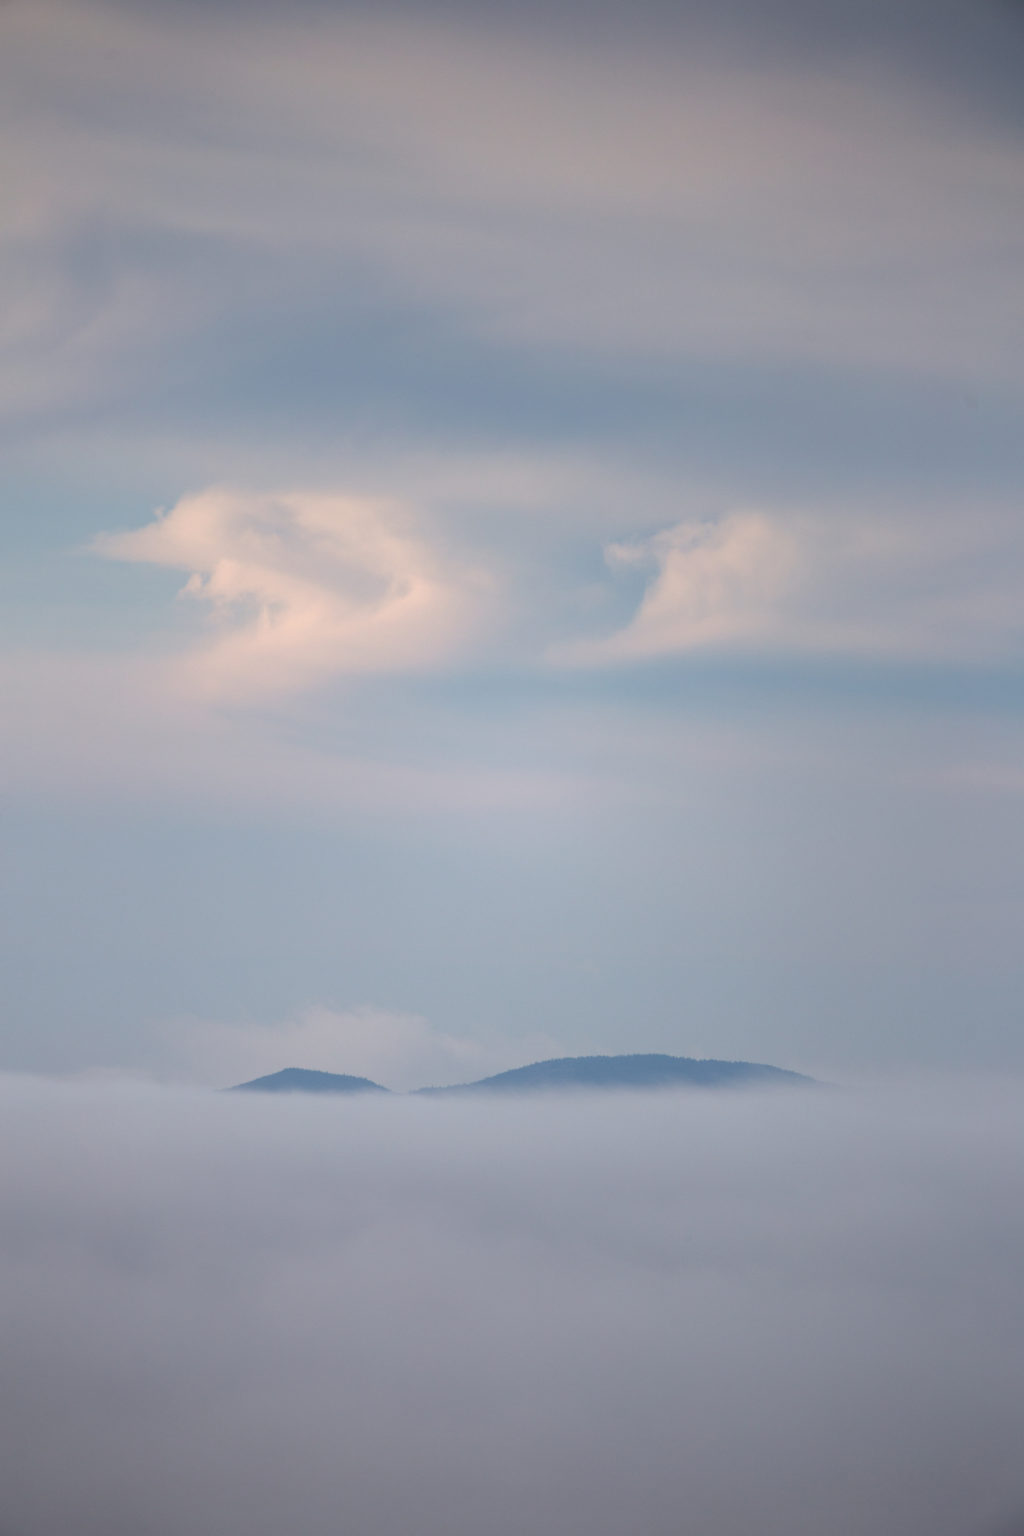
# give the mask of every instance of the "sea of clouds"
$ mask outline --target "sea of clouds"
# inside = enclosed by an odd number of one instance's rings
[[[773,1093],[539,1096],[512,1102],[263,1098],[120,1084],[0,1079],[1,1536],[584,1536],[919,1536],[1006,1536],[1024,1529],[1024,1328],[1024,1085],[973,1082]]]

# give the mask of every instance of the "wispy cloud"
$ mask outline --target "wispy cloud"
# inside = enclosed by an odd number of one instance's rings
[[[564,645],[553,654],[560,660],[593,665],[658,658],[704,650],[841,655],[921,661],[975,661],[1019,656],[1024,648],[1024,537],[1011,520],[857,516],[741,511],[716,520],[683,522],[642,539],[609,544],[605,556],[613,570],[646,569],[653,574],[630,622],[607,637]]]
[[[112,559],[166,566],[189,573],[182,595],[208,605],[213,620],[208,640],[186,663],[193,683],[206,693],[252,696],[304,687],[336,674],[428,670],[463,650],[493,611],[495,585],[492,575],[443,552],[425,538],[408,512],[380,502],[310,493],[256,495],[216,487],[185,499],[143,529],[99,536],[95,549]]]

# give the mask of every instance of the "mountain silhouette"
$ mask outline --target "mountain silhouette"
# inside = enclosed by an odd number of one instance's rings
[[[349,1093],[370,1092],[387,1093],[387,1089],[367,1078],[291,1067],[235,1086],[230,1091],[254,1091],[276,1093]]]
[[[472,1083],[420,1089],[419,1093],[444,1094],[478,1091],[508,1093],[577,1088],[604,1089],[646,1089],[685,1085],[709,1088],[768,1084],[783,1085],[811,1084],[814,1080],[801,1074],[764,1064],[679,1057],[662,1054],[627,1054],[572,1057],[541,1061],[494,1075]]]
[[[649,1089],[679,1086],[706,1088],[771,1085],[783,1086],[810,1085],[814,1080],[801,1074],[765,1064],[680,1057],[662,1054],[630,1054],[571,1057],[540,1061],[469,1083],[420,1088],[416,1094],[445,1095],[464,1093],[505,1093],[581,1089]],[[366,1078],[298,1068],[287,1069],[237,1085],[231,1091],[253,1091],[277,1093],[321,1093],[386,1092],[390,1091]]]

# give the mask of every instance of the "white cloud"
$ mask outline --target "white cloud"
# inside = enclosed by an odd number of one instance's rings
[[[212,488],[183,499],[145,528],[99,537],[95,547],[108,558],[164,566],[190,573],[182,594],[210,605],[213,622],[211,637],[187,662],[191,680],[202,692],[247,696],[308,687],[332,675],[428,669],[447,660],[471,641],[494,597],[494,578],[430,543],[405,509],[371,499],[302,492],[257,495],[225,488]]]
[[[1019,653],[1024,635],[1024,541],[1014,520],[859,516],[741,511],[716,520],[683,522],[644,539],[608,545],[606,555],[611,568],[653,567],[653,574],[631,621],[610,636],[568,645],[553,653],[556,660],[586,664],[659,657],[702,650],[764,651],[870,656],[912,660],[974,661]]]
[[[656,563],[658,574],[647,590],[637,615],[618,639],[622,654],[647,655],[757,637],[773,625],[778,610],[801,576],[801,550],[791,534],[760,513],[732,515],[718,523],[685,522],[638,543],[609,545],[607,556],[612,567]]]
[[[166,1031],[170,1055],[207,1081],[238,1082],[293,1066],[364,1076],[398,1091],[473,1080],[516,1065],[564,1053],[553,1038],[537,1034],[518,1038],[475,1039],[435,1029],[423,1017],[366,1006],[339,1012],[318,1005],[291,1020],[271,1025],[183,1021]]]
[[[833,510],[740,509],[718,519],[686,519],[646,537],[609,543],[605,556],[613,572],[647,568],[652,574],[632,619],[609,636],[571,638],[550,651],[559,663],[594,665],[711,650],[851,655],[910,660],[989,660],[1017,653],[1024,638],[1024,541],[1018,519],[990,511],[971,519],[948,512],[890,514]],[[94,548],[111,559],[166,566],[187,573],[181,596],[206,606],[210,622],[202,641],[178,659],[177,686],[193,696],[244,701],[310,688],[335,676],[427,671],[451,664],[493,638],[499,614],[506,627],[514,611],[502,592],[515,573],[471,557],[450,533],[427,532],[423,519],[390,500],[302,491],[265,495],[217,487],[184,498],[144,528],[98,537]],[[519,620],[546,593],[543,545],[525,560],[521,550]],[[521,633],[516,644],[532,653],[549,616],[534,613],[533,634]],[[567,594],[552,588],[540,604],[554,610]]]

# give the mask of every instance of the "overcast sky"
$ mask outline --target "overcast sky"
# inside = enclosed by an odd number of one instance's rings
[[[1024,895],[1024,432],[1024,8],[1010,0],[732,0],[729,4],[382,5],[7,0],[0,11],[2,579],[3,1066],[65,1072],[114,1067],[222,1083],[291,1064],[362,1072],[399,1087],[476,1075],[553,1052],[649,1050],[756,1059],[840,1077],[911,1067],[1020,1067]]]

